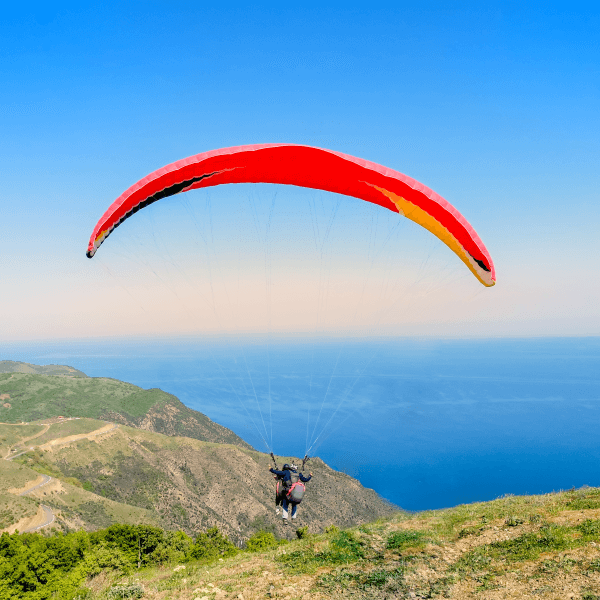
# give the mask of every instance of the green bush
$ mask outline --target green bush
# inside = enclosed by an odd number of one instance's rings
[[[145,525],[114,525],[106,529],[89,534],[84,531],[66,534],[57,534],[46,537],[40,534],[1,534],[0,539],[0,599],[31,598],[37,600],[84,598],[89,597],[89,590],[83,587],[86,578],[108,570],[124,574],[130,573],[137,567],[153,565],[173,560],[182,560],[188,555],[193,545],[191,538],[182,532],[165,532],[161,529]],[[116,595],[119,591],[114,591],[113,598],[138,598],[135,588],[125,587],[121,591],[130,595]]]
[[[128,575],[132,570],[133,566],[127,556],[121,549],[103,542],[91,548],[82,561],[82,567],[87,576],[96,576],[104,570],[117,571]]]
[[[411,530],[399,530],[389,535],[386,544],[386,548],[390,550],[399,550],[410,547],[417,547],[423,545],[425,540],[424,532]]]
[[[116,585],[110,588],[108,592],[108,598],[113,599],[117,599],[142,598],[144,594],[144,590],[143,586],[137,583],[133,583],[131,584],[122,584]]]
[[[364,558],[365,554],[364,549],[364,544],[356,535],[351,532],[345,531],[341,531],[330,543],[330,561],[337,563],[352,562]]]
[[[541,522],[542,518],[542,516],[541,515],[536,513],[529,516],[529,521],[530,523],[535,524]]]
[[[104,530],[92,533],[90,537],[94,544],[106,543],[110,546],[119,548],[122,552],[131,566],[141,567],[156,563],[156,552],[168,542],[167,536],[162,529],[148,525],[138,525],[116,524]]]
[[[188,553],[188,558],[198,560],[209,561],[213,561],[219,558],[223,558],[233,556],[239,551],[229,540],[220,533],[217,527],[209,528],[206,533],[200,533],[191,547]]]
[[[193,545],[193,540],[182,531],[166,531],[162,540],[153,551],[149,558],[151,564],[164,564],[174,562],[181,562],[185,561],[191,550]]]
[[[389,574],[386,570],[382,569],[382,570],[370,572],[365,578],[364,585],[368,587],[375,587],[382,588],[387,582]]]
[[[353,563],[363,559],[365,556],[364,544],[353,532],[342,531],[334,538],[329,542],[329,547],[320,552],[315,552],[312,547],[280,555],[275,559],[279,562],[285,564],[289,572],[294,573],[306,573],[313,572],[320,566],[333,566]]]
[[[250,552],[256,552],[266,550],[275,547],[279,544],[273,533],[262,530],[252,535],[246,542],[246,550]]]
[[[597,541],[600,537],[600,520],[595,520],[587,519],[582,523],[575,528],[581,533],[582,537],[585,541]]]

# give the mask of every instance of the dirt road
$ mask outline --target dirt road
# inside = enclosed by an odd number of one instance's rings
[[[37,447],[41,450],[50,450],[63,445],[85,439],[90,439],[94,437],[108,433],[119,427],[118,424],[112,424],[111,423],[91,432],[82,434],[78,434],[56,439],[39,446]]]
[[[55,515],[51,509],[45,505],[39,505],[42,512],[41,519],[38,515],[37,521],[42,521],[41,523],[37,522],[33,523],[27,528],[21,531],[21,533],[27,533],[36,531],[53,523],[55,519]]]
[[[56,439],[37,447],[42,450],[50,450],[60,446],[84,439],[88,439],[111,432],[118,427],[118,424],[109,424],[89,433],[74,435]],[[36,531],[49,525],[55,521],[55,516],[51,508],[45,505],[39,504],[38,513],[29,522],[27,527],[20,532],[24,533]],[[14,493],[20,496],[25,496],[46,485],[52,481],[52,477],[45,475],[39,475],[43,480],[36,479],[31,486]],[[12,448],[9,448],[9,454],[3,458],[9,461],[35,448],[33,446],[13,455],[10,455]],[[45,423],[45,429],[34,436],[21,441],[18,445],[32,440],[44,434],[51,425]]]
[[[41,436],[49,430],[50,424],[43,424],[45,428],[33,436],[26,438],[22,439],[17,445],[18,446],[37,438]],[[6,460],[11,460],[16,457],[30,450],[28,449],[24,450],[24,451],[17,454],[11,456],[12,448],[13,447],[9,447],[7,455],[3,458]]]
[[[52,477],[45,475],[41,475],[41,478],[43,478],[42,482],[38,483],[27,489],[17,494],[20,496],[24,496],[29,494],[35,490],[49,483],[52,479]]]

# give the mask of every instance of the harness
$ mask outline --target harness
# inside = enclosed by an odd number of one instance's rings
[[[298,473],[293,471],[289,470],[290,477],[289,481],[276,479],[276,504],[281,496],[285,496],[288,501],[296,504],[300,503],[306,490],[304,483],[301,481]],[[271,452],[270,455],[273,461],[276,470],[279,470],[273,452]],[[307,462],[310,460],[306,454],[302,462],[302,470]]]
[[[297,504],[301,502],[305,492],[305,485],[300,479],[298,473],[290,472],[290,482],[289,480],[286,496],[288,500]]]

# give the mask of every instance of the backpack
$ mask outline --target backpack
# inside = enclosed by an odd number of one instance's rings
[[[288,501],[296,504],[300,503],[304,495],[305,491],[305,486],[303,482],[301,482],[298,473],[290,471],[290,482],[289,480],[286,496]]]

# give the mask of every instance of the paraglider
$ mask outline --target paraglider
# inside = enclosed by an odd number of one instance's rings
[[[407,218],[429,231],[453,251],[485,287],[495,286],[496,276],[492,259],[481,239],[460,212],[444,199],[426,186],[403,174],[375,163],[337,152],[303,145],[281,144],[262,144],[219,149],[192,156],[163,167],[141,179],[120,195],[110,206],[95,226],[88,244],[87,255],[91,259],[99,248],[119,225],[140,210],[157,201],[190,190],[234,183],[263,183],[289,185],[335,193],[373,203]],[[320,438],[320,433],[309,448],[307,432],[307,450],[299,473],[294,465],[286,465],[280,472],[271,451],[274,467],[269,470],[276,478],[276,512],[282,505],[283,519],[286,524],[290,505],[292,520],[305,491],[304,485],[312,476],[305,477],[302,471],[308,459],[308,453]],[[265,437],[253,422],[267,448],[272,450]],[[252,383],[252,389],[259,409],[258,395]],[[342,397],[342,401],[354,387],[353,383]],[[355,383],[361,375],[364,370],[353,376]],[[337,412],[337,408],[327,423],[326,428]],[[327,385],[323,405],[329,391]],[[270,382],[268,396],[271,403]]]
[[[296,519],[297,506],[302,500],[306,489],[304,485],[312,478],[312,472],[307,479],[303,474],[305,465],[310,459],[306,454],[302,461],[302,465],[298,474],[296,465],[284,464],[280,471],[275,460],[274,452],[269,452],[275,468],[268,469],[274,476],[276,482],[275,495],[276,515],[279,515],[281,505],[283,512],[282,517],[285,525],[287,524],[288,510],[288,506],[292,505],[292,519]]]
[[[284,464],[282,470],[275,468],[270,468],[269,471],[277,477],[282,486],[281,498],[282,512],[282,519],[284,524],[288,525],[288,507],[291,507],[291,518],[295,520],[297,516],[297,508],[303,498],[305,491],[305,483],[309,482],[312,478],[312,472],[307,477],[302,472],[298,472],[296,465]]]
[[[92,258],[106,238],[125,220],[146,206],[161,199],[189,190],[233,183],[260,183],[283,184],[323,190],[357,198],[376,204],[402,215],[425,228],[441,240],[459,257],[482,284],[488,287],[493,286],[496,280],[493,262],[481,239],[463,216],[449,203],[426,186],[403,174],[375,163],[333,151],[301,145],[281,144],[262,144],[219,149],[192,156],[163,167],[140,180],[118,197],[99,220],[88,243],[87,257]]]

